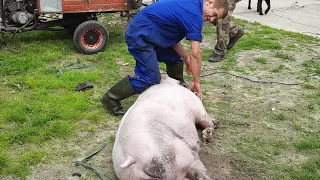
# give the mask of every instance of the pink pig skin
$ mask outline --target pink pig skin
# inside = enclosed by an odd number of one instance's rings
[[[196,179],[207,180],[214,179],[207,171],[198,156],[200,142],[195,124],[198,124],[204,128],[202,136],[204,140],[211,137],[214,127],[215,120],[209,117],[200,100],[196,95],[189,90],[179,85],[177,81],[163,74],[161,84],[152,86],[141,94],[137,100],[127,112],[122,119],[117,133],[112,153],[113,164],[115,173],[120,180],[179,180]]]

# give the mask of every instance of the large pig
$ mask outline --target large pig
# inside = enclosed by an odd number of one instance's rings
[[[198,155],[199,149],[199,141],[196,124],[201,125],[204,129],[202,132],[202,138],[206,140],[211,137],[214,129],[214,119],[209,117],[200,100],[196,95],[186,88],[179,85],[177,81],[163,74],[160,84],[151,87],[141,94],[137,100],[124,116],[121,121],[117,132],[112,154],[114,169],[117,176],[120,180],[179,180],[198,179],[212,179],[204,166],[200,160]]]

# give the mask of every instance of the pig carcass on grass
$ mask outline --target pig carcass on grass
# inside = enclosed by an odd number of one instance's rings
[[[198,97],[188,89],[178,85],[178,81],[171,78],[164,74],[160,84],[151,87],[141,94],[137,100],[124,116],[121,121],[117,132],[112,154],[114,169],[117,176],[120,180],[162,180],[213,179],[208,173],[198,155],[200,144],[196,127],[196,123],[203,127],[202,136],[203,140],[208,140],[212,135],[215,120],[209,116],[204,108],[202,103]]]

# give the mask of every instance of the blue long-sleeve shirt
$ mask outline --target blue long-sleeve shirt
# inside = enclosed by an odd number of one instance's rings
[[[202,41],[202,36],[201,32],[203,24],[203,18],[202,14],[203,10],[203,0],[160,0],[148,6],[141,11],[136,15],[133,18],[129,23],[126,33],[126,39],[128,44],[139,48],[140,47],[145,46],[145,43],[151,44],[163,48],[167,48],[172,46],[176,44],[181,41],[184,37],[188,40]]]

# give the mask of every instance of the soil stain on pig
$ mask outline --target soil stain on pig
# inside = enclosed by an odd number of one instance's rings
[[[154,178],[165,178],[167,171],[168,168],[172,167],[175,163],[176,156],[175,154],[175,150],[173,147],[169,146],[169,148],[165,148],[163,153],[160,154],[162,154],[161,157],[153,157],[150,163],[144,166],[146,167],[143,168],[143,172],[150,176]]]
[[[143,172],[148,175],[155,178],[163,178],[165,176],[166,170],[164,166],[164,165],[159,158],[154,157],[151,161],[150,164],[146,165],[143,169]]]

